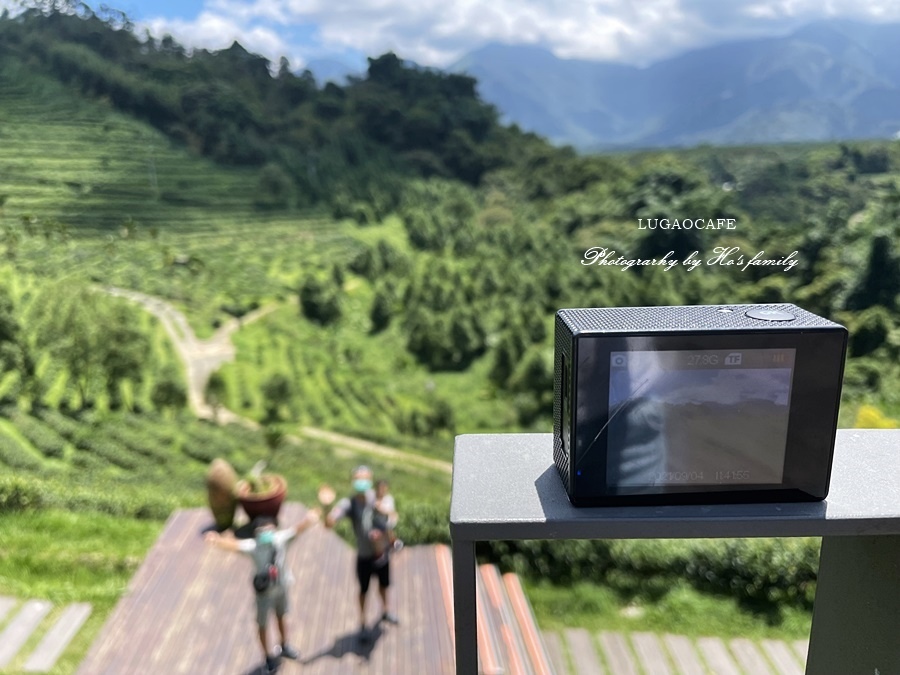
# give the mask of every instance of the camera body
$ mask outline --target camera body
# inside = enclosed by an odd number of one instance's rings
[[[708,503],[812,501],[824,499],[828,491],[848,334],[846,328],[790,304],[566,309],[557,311],[555,331],[554,461],[572,503],[577,506]]]

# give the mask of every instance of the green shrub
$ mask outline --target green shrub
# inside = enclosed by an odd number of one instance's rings
[[[413,545],[443,543],[450,544],[449,519],[449,507],[431,504],[419,503],[404,505],[397,529],[397,536],[408,544]]]
[[[72,455],[71,460],[71,465],[82,471],[100,474],[106,471],[111,467],[110,463],[99,456],[88,452],[77,452]]]
[[[206,464],[210,463],[217,457],[221,456],[221,452],[218,448],[210,446],[208,440],[201,443],[188,442],[183,445],[182,451],[185,455],[196,461]]]
[[[116,482],[94,482],[83,485],[36,478],[10,477],[0,477],[0,512],[55,508],[83,512],[97,512],[115,516],[152,520],[165,520],[178,505],[176,498],[154,488],[126,489]]]
[[[178,506],[176,500],[161,494],[149,494],[143,491],[124,490],[111,488],[110,491],[78,489],[57,493],[47,501],[47,506],[54,506],[74,511],[84,511],[97,512],[120,517],[128,517],[146,520],[165,520]]]
[[[555,583],[570,583],[580,579],[602,580],[603,576],[610,568],[609,542],[602,540],[527,540],[523,541],[493,541],[480,543],[477,548],[479,556],[497,564],[505,571],[512,571],[524,576],[547,579]]]
[[[86,434],[76,440],[75,445],[79,450],[90,453],[105,460],[111,464],[127,470],[134,470],[141,464],[125,447],[89,431]]]
[[[132,452],[147,458],[158,464],[163,465],[168,463],[171,456],[171,451],[163,448],[158,437],[142,429],[136,429],[124,426],[117,422],[104,425],[103,432],[106,437],[113,442],[122,445]]]
[[[0,512],[11,511],[17,511],[42,508],[45,504],[44,493],[38,484],[20,477],[10,476],[1,476],[0,481]]]
[[[63,458],[66,444],[65,439],[53,429],[35,418],[20,412],[16,411],[10,414],[11,421],[21,434],[36,448],[45,456],[49,458]]]
[[[62,437],[72,442],[82,428],[77,421],[69,417],[54,409],[45,408],[36,412],[36,416]]]
[[[41,468],[41,464],[34,456],[21,446],[19,442],[0,431],[0,463],[4,464],[13,469],[36,470]]]
[[[510,571],[536,579],[545,579],[555,583],[571,583],[582,579],[609,584],[622,591],[632,592],[653,585],[666,584],[668,580],[685,579],[700,590],[726,594],[745,602],[770,603],[789,602],[811,607],[814,595],[819,555],[819,540],[814,538],[764,539],[680,540],[592,540],[483,542],[478,545],[478,555]]]

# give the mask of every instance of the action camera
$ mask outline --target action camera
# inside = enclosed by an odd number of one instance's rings
[[[844,327],[790,304],[563,309],[555,317],[554,461],[572,503],[578,506],[701,503],[808,501],[825,499],[829,484],[848,333]]]

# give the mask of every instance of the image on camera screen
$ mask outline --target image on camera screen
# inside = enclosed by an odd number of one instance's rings
[[[609,486],[626,487],[671,485],[738,484],[753,485],[782,483],[795,349],[756,349],[735,351],[644,351],[614,352],[610,355],[609,418],[607,425],[607,479]]]

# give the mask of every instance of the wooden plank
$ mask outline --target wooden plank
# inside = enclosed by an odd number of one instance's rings
[[[690,639],[686,637],[667,634],[663,638],[670,655],[675,664],[680,675],[706,675],[706,669],[703,665],[697,652]]]
[[[805,640],[797,640],[792,643],[793,649],[800,659],[801,663],[806,666],[809,649],[809,639]]]
[[[610,669],[614,675],[638,675],[637,666],[629,648],[626,639],[622,634],[614,632],[602,632],[600,635],[600,643]]]
[[[52,609],[52,604],[42,600],[30,600],[25,602],[18,613],[0,635],[0,669],[8,666],[31,635],[41,622]]]
[[[4,620],[11,610],[16,606],[17,602],[15,599],[8,597],[0,596],[0,624],[2,624]]]
[[[520,633],[498,569],[494,565],[486,564],[479,567],[485,590],[490,602],[497,610],[501,618],[500,631],[506,650],[506,665],[511,673],[533,675],[527,655],[524,641]]]
[[[754,675],[773,675],[765,658],[753,642],[745,638],[737,638],[730,641],[731,650],[739,664],[745,671]]]
[[[90,615],[92,609],[90,603],[75,603],[67,607],[37,646],[26,662],[23,669],[28,672],[45,672],[51,669]]]
[[[631,640],[645,675],[673,675],[661,641],[653,633],[637,632],[631,635]]]
[[[551,675],[549,659],[534,617],[518,576],[512,573],[506,573],[502,577],[508,599],[513,610],[518,629],[523,639],[531,668],[536,675]]]
[[[162,621],[157,618],[166,614],[170,603],[174,601],[177,590],[172,588],[170,574],[175,565],[178,550],[186,545],[191,536],[200,508],[192,511],[176,511],[168,519],[163,531],[142,565],[129,584],[128,589],[108,619],[78,670],[78,675],[104,675],[114,673],[116,668],[128,669],[133,659],[146,659],[146,654],[139,650],[122,653],[122,645],[132,643],[150,646],[152,637],[149,632]]]
[[[160,575],[159,591],[152,599],[143,594],[142,603],[134,605],[128,617],[128,636],[125,641],[140,641],[144,649],[120,650],[119,660],[123,671],[136,672],[147,670],[158,672],[175,672],[179,661],[205,650],[199,643],[186,652],[185,637],[193,633],[196,639],[199,634],[193,628],[203,590],[215,588],[215,580],[210,575],[202,573],[204,567],[215,564],[219,557],[229,554],[204,544],[201,531],[206,518],[204,509],[180,513],[181,526],[178,539],[168,541],[169,555]],[[218,580],[227,594],[230,584],[247,584],[248,569],[245,561],[238,556],[228,556],[240,565],[234,568],[235,573]]]
[[[711,672],[717,675],[742,675],[732,658],[724,643],[718,638],[705,637],[697,639],[697,645],[708,665]]]
[[[196,566],[201,564],[201,558],[212,551],[193,548],[202,544],[201,530],[209,519],[204,508],[185,511],[177,511],[170,516],[162,533],[130,584],[128,590],[111,615],[78,671],[79,675],[96,675],[153,668],[160,664],[153,663],[153,649],[159,637],[171,623],[185,584],[192,578],[196,579]],[[142,649],[134,649],[134,645],[141,645]],[[199,634],[191,632],[196,640]]]
[[[502,675],[505,671],[505,661],[501,644],[502,624],[499,607],[494,605],[490,600],[486,589],[482,570],[479,566],[476,570],[476,630],[480,671],[482,675]]]
[[[301,539],[291,547],[289,560],[297,580],[291,591],[291,597],[294,643],[300,650],[304,673],[324,673],[334,668],[337,660],[351,657],[359,647],[357,643],[358,615],[356,584],[354,574],[355,556],[350,548],[330,531],[317,527],[302,535]],[[323,601],[327,593],[329,601]]]
[[[383,643],[380,650],[384,656],[381,672],[391,672],[400,675],[412,675],[415,668],[425,675],[430,675],[440,668],[441,656],[437,648],[429,650],[428,643],[433,640],[436,648],[437,637],[433,618],[441,614],[431,611],[438,608],[428,602],[437,603],[438,586],[432,587],[434,580],[430,573],[432,565],[428,556],[423,556],[423,550],[408,548],[392,558],[392,585],[396,599],[395,610],[403,623],[398,627],[382,624],[384,630]],[[414,654],[413,659],[408,654]]]
[[[569,651],[576,675],[604,675],[605,670],[601,664],[596,648],[587,630],[578,628],[579,629],[565,629],[564,634],[569,647]]]
[[[443,611],[440,611],[439,602],[446,602],[447,596],[447,584],[452,576],[450,548],[445,546],[443,553],[435,555],[431,574],[435,588],[440,590],[432,608],[435,625],[439,626],[442,672],[455,672],[455,648],[453,622],[452,589],[450,596],[450,604],[444,606]],[[428,547],[422,547],[423,551],[427,551]]]
[[[761,645],[766,654],[773,665],[780,675],[804,675],[804,670],[800,665],[796,657],[786,643],[780,640],[762,640]]]
[[[452,559],[450,549],[447,545],[439,545],[435,547],[435,553],[437,560],[437,564],[443,603],[448,626],[454,627],[453,608],[452,565]],[[451,641],[455,649],[455,630],[451,630]]]
[[[441,606],[441,592],[439,572],[436,562],[436,558],[430,553],[430,547],[417,547],[423,557],[424,562],[421,566],[427,573],[427,587],[432,598],[426,601],[425,605],[428,611],[428,623],[430,627],[433,654],[436,659],[435,664],[435,671],[436,675],[455,672],[455,657],[451,640],[451,625],[446,619],[446,615]],[[407,664],[408,675],[415,675],[413,663]]]
[[[557,632],[546,631],[542,632],[543,640],[547,650],[551,663],[553,671],[558,675],[569,675],[570,672],[562,640]]]

